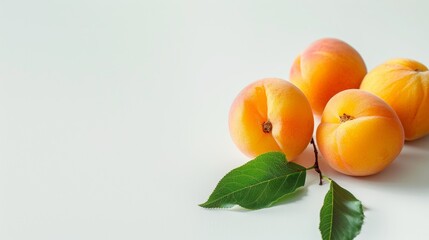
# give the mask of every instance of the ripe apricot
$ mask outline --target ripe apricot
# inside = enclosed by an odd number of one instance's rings
[[[417,139],[429,134],[429,72],[426,66],[414,60],[408,59],[392,59],[378,66],[374,69],[370,71],[361,84],[361,89],[368,91],[378,96],[388,103],[396,112],[400,119],[405,131],[405,140],[412,140]]]
[[[242,90],[235,99],[230,109],[229,116],[229,128],[232,139],[239,149],[245,154],[251,157],[255,157],[263,153],[271,151],[280,151],[285,154],[288,160],[292,160],[306,148],[310,141],[313,133],[314,121],[311,108],[304,94],[296,87],[291,83],[281,79],[275,78],[267,78],[255,82],[249,85]]]
[[[337,93],[346,89],[359,88],[361,82],[367,72],[366,66],[360,54],[352,47],[348,44],[340,40],[331,38],[325,38],[314,42],[295,59],[290,72],[290,81],[303,91],[308,99],[315,114],[320,115],[329,99]]]
[[[404,142],[404,132],[399,119],[394,110],[380,98],[370,93],[356,89],[349,89],[341,92],[330,99],[326,106],[322,115],[321,122],[316,131],[316,138],[321,154],[326,162],[334,169],[345,174],[355,176],[362,176],[371,175],[379,172],[389,165],[397,156],[402,149]]]

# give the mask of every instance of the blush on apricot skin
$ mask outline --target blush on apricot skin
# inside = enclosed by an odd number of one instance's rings
[[[307,97],[315,114],[320,116],[329,99],[339,92],[348,89],[355,89],[359,88],[361,82],[367,72],[366,66],[360,54],[351,46],[345,42],[334,38],[325,38],[314,42],[300,54],[296,58],[291,68],[289,77],[291,82],[295,84]]]

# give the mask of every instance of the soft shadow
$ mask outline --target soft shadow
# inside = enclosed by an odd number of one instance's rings
[[[247,209],[239,206],[240,205],[236,205],[228,210],[231,210],[229,211],[236,212],[251,212],[256,210]]]
[[[425,140],[420,142],[414,143],[411,146],[407,144],[404,148],[402,153],[398,157],[390,166],[383,171],[375,175],[361,178],[362,181],[371,182],[380,186],[380,185],[387,188],[391,188],[400,189],[406,191],[429,189],[429,176],[428,172],[429,168],[429,152],[422,149],[428,149],[429,141]],[[417,147],[418,145],[418,149],[414,149]]]
[[[427,149],[429,148],[429,135],[424,137],[423,138],[412,141],[407,141],[405,142],[405,146],[411,149],[418,149],[422,150]]]
[[[298,164],[307,168],[313,166],[315,159],[314,160],[314,155],[313,146],[310,144],[300,155],[292,161]]]

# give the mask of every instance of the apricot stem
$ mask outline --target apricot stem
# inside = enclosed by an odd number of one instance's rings
[[[315,156],[315,161],[314,166],[313,166],[315,170],[319,175],[319,185],[322,185],[323,183],[322,179],[323,179],[322,173],[319,167],[318,160],[318,152],[315,141],[314,142],[314,138],[312,138],[310,143],[313,145],[314,152]]]
[[[343,123],[347,121],[355,119],[354,118],[354,117],[349,115],[345,113],[342,113],[344,114],[340,116],[340,122]]]
[[[268,120],[262,124],[262,129],[264,133],[270,133],[272,129],[272,123]]]

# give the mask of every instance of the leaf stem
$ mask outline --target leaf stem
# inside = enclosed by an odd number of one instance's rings
[[[309,170],[315,169],[315,166],[314,165],[310,167],[305,169],[306,171]]]
[[[323,183],[322,179],[323,179],[322,173],[319,167],[318,160],[318,152],[315,141],[314,142],[314,138],[312,138],[310,143],[313,145],[314,152],[315,156],[315,162],[312,168],[316,169],[315,170],[319,175],[319,185],[322,185]]]

